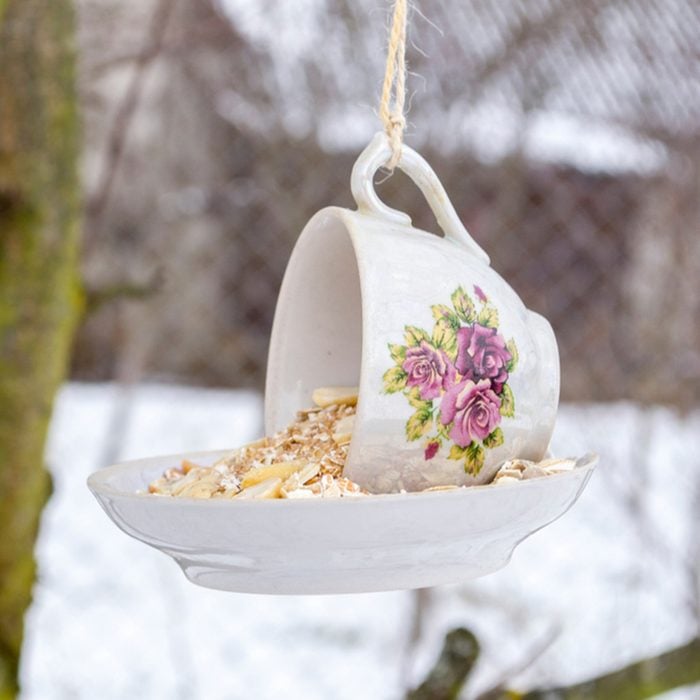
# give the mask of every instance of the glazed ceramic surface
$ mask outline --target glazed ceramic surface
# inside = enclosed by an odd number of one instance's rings
[[[199,500],[154,496],[137,492],[184,458],[210,465],[226,452],[210,452],[139,460],[102,469],[91,476],[87,484],[109,516],[125,533],[170,555],[194,584],[230,591],[278,594],[349,593],[423,587],[453,583],[490,573],[506,565],[517,543],[563,514],[578,499],[598,460],[593,456],[583,457],[571,472],[510,484],[428,493],[399,494],[354,498],[291,500]]]
[[[490,266],[488,257],[466,232],[433,171],[419,155],[405,146],[400,166],[423,191],[443,231],[444,238],[412,227],[410,218],[383,205],[373,189],[373,174],[388,157],[386,138],[379,133],[357,162],[352,174],[352,187],[359,211],[330,207],[317,212],[302,232],[289,262],[278,301],[271,340],[266,391],[266,432],[271,435],[289,423],[298,409],[311,405],[312,390],[323,385],[359,385],[360,399],[345,475],[374,493],[420,490],[433,485],[488,483],[500,462],[510,458],[543,459],[554,426],[559,396],[559,361],[556,341],[548,321],[527,309],[514,291]]]

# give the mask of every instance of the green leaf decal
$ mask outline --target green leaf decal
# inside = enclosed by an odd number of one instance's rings
[[[466,453],[466,448],[461,447],[455,444],[453,444],[448,455],[448,459],[455,460],[464,460]]]
[[[389,343],[388,345],[390,353],[392,358],[397,364],[401,365],[405,359],[407,350],[406,346],[395,344]]]
[[[427,332],[417,327],[411,326],[405,326],[405,336],[406,344],[410,347],[418,346],[422,340],[430,341],[430,337]]]
[[[435,323],[433,332],[432,341],[435,347],[442,349],[454,360],[454,356],[457,350],[457,338],[456,331],[450,320],[442,318]]]
[[[401,367],[395,366],[385,372],[383,376],[384,390],[387,393],[395,393],[401,391],[406,387],[407,374]]]
[[[451,296],[452,304],[457,315],[460,319],[468,323],[475,321],[474,305],[471,299],[460,285]]]
[[[432,426],[433,415],[431,408],[420,408],[410,417],[406,425],[406,435],[409,441],[418,440],[429,431]]]
[[[456,313],[446,305],[440,304],[431,306],[433,317],[436,321],[447,320],[454,329],[458,329],[460,326],[460,321]]]
[[[437,422],[438,430],[437,428],[438,436],[445,439],[448,443],[451,439],[449,435],[449,425],[443,425],[439,419]]]
[[[506,368],[509,373],[514,371],[516,368],[518,363],[519,357],[518,351],[514,339],[510,339],[506,344],[506,348],[511,355],[511,360],[507,363]]]
[[[485,457],[485,452],[483,447],[479,444],[473,441],[467,446],[465,453],[465,471],[474,476],[478,475],[483,465]]]
[[[504,436],[502,431],[500,427],[496,427],[483,441],[484,446],[488,448],[492,448],[497,447],[503,444],[504,440]]]
[[[432,411],[432,401],[428,401],[424,400],[420,397],[419,389],[415,387],[408,392],[406,394],[410,405],[416,409],[422,409]]]
[[[509,385],[505,384],[502,391],[501,398],[500,414],[505,417],[513,417],[515,412],[515,402],[513,393]]]
[[[498,328],[499,318],[498,310],[493,306],[489,304],[485,304],[479,312],[477,319],[478,323],[484,326],[492,328]]]

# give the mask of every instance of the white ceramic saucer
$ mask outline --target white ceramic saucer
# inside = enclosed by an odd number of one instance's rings
[[[309,594],[352,593],[423,587],[454,583],[488,574],[506,565],[519,542],[565,513],[580,495],[599,459],[594,454],[581,458],[573,471],[507,485],[494,485],[439,492],[382,495],[360,498],[240,501],[182,499],[136,493],[167,468],[178,465],[184,457],[201,464],[211,464],[227,452],[219,451],[143,459],[105,468],[89,476],[88,485],[110,518],[126,533],[175,558],[189,580],[199,585],[228,591],[275,594]]]

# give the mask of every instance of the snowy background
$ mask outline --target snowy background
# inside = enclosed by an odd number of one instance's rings
[[[82,264],[89,307],[75,343],[70,377],[58,399],[46,458],[56,487],[43,519],[38,551],[39,573],[21,664],[24,700],[397,699],[429,669],[448,629],[462,624],[476,631],[484,650],[466,697],[505,679],[521,687],[575,681],[667,649],[697,635],[700,618],[700,322],[700,70],[700,14],[696,0],[504,0],[500,2],[412,1],[407,141],[434,166],[467,227],[527,305],[552,321],[561,350],[563,404],[553,446],[558,455],[600,452],[600,466],[575,509],[519,547],[507,569],[480,580],[438,590],[320,598],[243,596],[201,589],[189,584],[171,560],[122,534],[106,517],[84,485],[90,472],[121,459],[235,446],[262,434],[262,388],[270,329],[281,277],[297,235],[313,212],[330,204],[351,206],[348,177],[359,149],[380,126],[375,113],[383,70],[389,3],[370,0],[77,0],[86,219]],[[380,186],[381,197],[430,231],[436,224],[404,178],[398,174]],[[700,698],[700,690],[684,689],[673,697]]]
[[[129,390],[110,384],[68,384],[58,398],[47,455],[56,490],[44,516],[38,551],[39,579],[29,616],[22,672],[23,700],[224,699],[392,699],[420,680],[440,648],[445,631],[460,624],[473,628],[484,648],[467,697],[507,677],[520,686],[577,680],[683,643],[695,633],[697,622],[697,502],[700,492],[700,411],[681,415],[661,407],[643,408],[627,403],[562,406],[553,445],[556,454],[600,453],[601,465],[577,505],[567,515],[520,546],[508,568],[483,579],[423,593],[418,621],[415,592],[319,597],[272,597],[223,593],[193,586],[169,558],[127,537],[108,520],[84,485],[87,475],[112,460],[183,451],[232,447],[262,434],[262,398],[253,392],[148,385]],[[676,691],[674,698],[700,698],[697,690]]]

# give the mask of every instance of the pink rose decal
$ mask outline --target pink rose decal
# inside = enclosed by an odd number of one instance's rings
[[[394,364],[383,374],[383,391],[388,394],[401,393],[410,404],[412,412],[405,425],[407,441],[421,441],[425,461],[444,459],[462,461],[466,472],[477,475],[485,463],[487,451],[502,445],[505,439],[502,421],[515,416],[515,399],[509,381],[518,364],[518,349],[513,339],[506,341],[499,327],[499,312],[480,285],[473,285],[473,297],[460,285],[450,296],[451,306],[441,303],[430,307],[435,321],[432,331],[409,325],[405,326],[404,345],[389,343],[389,350]]]
[[[452,386],[444,395],[441,407],[441,421],[443,425],[453,424],[449,434],[454,443],[461,447],[466,447],[474,440],[483,441],[500,423],[500,412],[501,400],[491,388],[490,380],[485,379],[475,383],[467,378],[462,383]]]
[[[430,400],[438,397],[449,380],[454,378],[455,369],[444,351],[436,349],[424,339],[417,347],[409,347],[406,352],[406,358],[401,366],[407,374],[406,386],[418,388],[421,399]]]
[[[491,379],[497,392],[508,379],[507,364],[512,358],[511,354],[506,347],[505,341],[495,328],[491,328],[475,323],[474,325],[459,329],[457,333],[457,355],[455,365],[457,370],[463,375],[477,381],[483,378]]]

